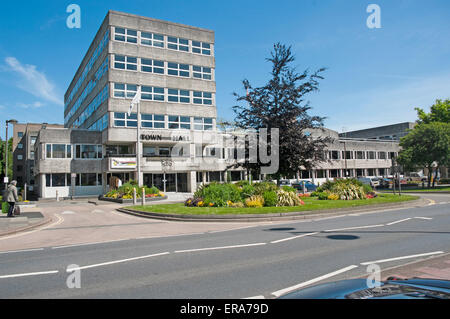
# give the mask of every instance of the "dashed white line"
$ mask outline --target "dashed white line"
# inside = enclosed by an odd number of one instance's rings
[[[413,217],[416,219],[431,220],[434,218],[428,217]]]
[[[406,221],[411,219],[413,218],[404,218],[406,219],[399,220],[389,223],[385,224],[389,226],[392,225]]]
[[[361,263],[361,265],[366,265],[382,263],[387,262],[400,260],[414,258],[427,256],[445,253],[442,251],[437,251],[433,252],[418,254],[406,256],[397,257],[386,259],[372,261],[366,262]]]
[[[59,272],[58,270],[54,270],[52,271],[34,272],[30,273],[14,274],[10,275],[6,275],[0,276],[0,279],[13,278],[30,276],[43,275],[51,274],[55,274]]]
[[[278,243],[291,240],[294,239],[303,237],[313,235],[318,234],[318,232],[312,232],[314,233],[309,233],[296,236],[286,238],[278,240],[272,241],[269,243]]]
[[[25,252],[37,251],[44,250],[44,248],[37,248],[35,249],[30,249],[18,250],[8,251],[0,252],[0,254],[16,253]]]
[[[358,267],[357,265],[352,265],[335,271],[316,278],[307,281],[302,283],[273,292],[272,291],[272,295],[278,297],[292,291],[312,284],[323,280],[337,275],[348,271]]]
[[[257,295],[259,296],[256,296],[244,298],[242,299],[264,299],[266,298],[262,295]]]
[[[266,245],[266,243],[255,243],[251,244],[237,245],[229,246],[213,247],[201,248],[197,249],[179,250],[175,251],[175,253],[194,252],[199,251],[216,250],[233,248],[237,248],[248,247],[257,246]]]
[[[332,232],[348,230],[361,229],[369,228],[380,227],[384,226],[384,224],[379,224],[375,225],[359,226],[355,227],[343,228],[337,229],[325,230],[322,232]]]
[[[137,260],[166,255],[170,254],[170,252],[162,252],[164,253],[160,253],[142,256],[118,260],[107,262],[96,264],[78,267],[74,268],[70,268],[65,271],[70,272],[77,270],[80,270],[98,267],[104,266],[132,261]]]

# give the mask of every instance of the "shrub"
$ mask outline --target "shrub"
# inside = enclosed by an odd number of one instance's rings
[[[255,190],[255,192],[254,194],[258,195],[262,195],[267,191],[277,191],[278,189],[277,185],[274,183],[265,181],[265,182],[254,183],[253,186]]]
[[[235,185],[231,183],[226,183],[222,184],[215,182],[209,184],[199,188],[194,194],[194,198],[203,198],[205,204],[213,203],[216,206],[220,207],[227,206],[227,201],[237,202],[241,200],[241,192],[239,188]]]
[[[235,183],[235,185],[239,187],[243,187],[245,185],[250,185],[250,182],[247,180],[242,180]]]
[[[244,207],[244,203],[240,202],[235,202],[237,203],[231,203],[230,207],[238,208],[242,208]]]
[[[248,207],[253,207],[258,208],[263,207],[264,203],[264,199],[262,196],[258,195],[253,195],[245,200],[245,206]]]
[[[340,197],[336,194],[330,194],[327,199],[330,200],[338,200],[339,198]]]
[[[284,186],[280,187],[285,191],[290,192],[295,192],[295,193],[297,192],[296,189],[290,186]]]
[[[330,193],[327,196],[332,193],[338,195],[339,199],[343,200],[364,199],[366,193],[365,189],[368,191],[373,191],[366,186],[365,186],[359,181],[355,179],[339,179],[332,181],[328,181],[323,184],[317,190],[319,193],[322,192]],[[324,196],[326,195],[319,195],[319,199],[325,199]]]
[[[368,193],[373,191],[372,187],[371,186],[367,184],[363,184],[362,186],[364,191],[364,193]]]
[[[440,179],[438,183],[441,184],[450,184],[450,178],[444,178]]]
[[[313,192],[309,195],[312,197],[318,197],[320,192],[316,190],[316,191]]]
[[[246,184],[242,186],[241,192],[241,196],[243,200],[244,200],[249,197],[255,194],[255,189],[253,185],[249,184]]]
[[[318,200],[327,200],[329,195],[329,193],[325,192],[319,192],[318,195]]]
[[[278,202],[278,197],[276,192],[274,191],[267,191],[263,193],[264,202],[264,206],[272,207],[277,206]]]
[[[278,201],[278,206],[298,206],[302,205],[302,202],[295,192],[290,192],[284,190],[280,189],[275,193],[277,193]]]

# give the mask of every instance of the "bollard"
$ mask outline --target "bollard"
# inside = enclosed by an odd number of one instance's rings
[[[133,188],[133,205],[136,205],[137,203],[137,201],[136,188]]]
[[[302,191],[304,195],[306,193],[305,188],[305,181],[302,181]]]
[[[56,201],[59,201],[59,197],[58,190],[56,190]]]
[[[145,204],[145,188],[142,188],[142,206],[146,205]]]

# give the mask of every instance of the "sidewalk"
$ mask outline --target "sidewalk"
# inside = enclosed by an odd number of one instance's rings
[[[445,254],[441,255],[424,259],[419,261],[411,262],[403,265],[390,268],[381,271],[381,279],[385,280],[389,277],[397,277],[403,279],[407,279],[415,277],[425,278],[430,279],[439,279],[450,280],[450,252]]]
[[[21,214],[12,218],[8,218],[6,214],[0,213],[0,237],[13,234],[20,232],[29,230],[48,223],[52,220],[50,217],[46,217],[38,210],[34,207],[21,207]]]

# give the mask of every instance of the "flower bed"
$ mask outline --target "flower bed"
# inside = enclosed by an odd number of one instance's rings
[[[136,191],[136,198],[138,199],[142,198],[144,188],[145,192],[145,198],[150,200],[155,199],[160,199],[167,198],[159,189],[154,186],[150,187],[144,186],[140,187],[135,183],[126,183],[120,187],[116,190],[112,190],[104,195],[105,196],[100,196],[100,199],[108,200],[122,203],[125,202],[131,202],[133,199],[134,188]]]

